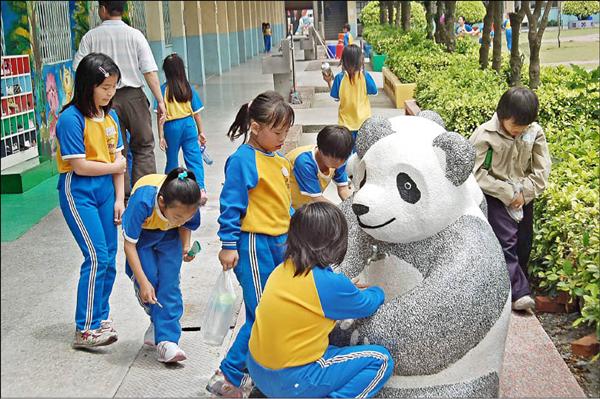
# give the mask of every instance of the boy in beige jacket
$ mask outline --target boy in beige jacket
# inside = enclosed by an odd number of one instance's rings
[[[533,235],[533,200],[541,194],[547,185],[551,163],[548,147],[542,128],[534,122],[538,114],[539,103],[536,94],[528,88],[514,86],[502,95],[493,118],[476,129],[470,139],[476,150],[474,174],[486,198],[488,206],[488,219],[503,249],[511,282],[513,309],[522,310],[534,310],[535,304],[530,295],[529,283],[526,276]]]

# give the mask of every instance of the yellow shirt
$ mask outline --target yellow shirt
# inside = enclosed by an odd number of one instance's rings
[[[168,87],[166,83],[161,86],[167,115],[165,120],[170,121],[180,119],[193,115],[199,112],[203,109],[203,104],[197,92],[192,87],[192,97],[191,101],[183,102],[177,102],[174,97],[172,101],[168,99]],[[155,111],[157,107],[157,104],[155,100]]]
[[[219,219],[220,228],[218,234],[222,242],[223,249],[235,249],[239,236],[239,231],[277,236],[287,233],[289,226],[291,201],[289,184],[290,164],[287,159],[276,153],[265,153],[255,149],[247,144],[243,144],[228,159],[225,166],[225,180],[220,199],[221,213]]]
[[[129,201],[123,217],[122,227],[125,240],[133,243],[137,243],[142,234],[143,230],[151,230],[168,231],[182,226],[190,230],[196,230],[200,224],[200,214],[197,210],[192,218],[181,225],[177,225],[171,224],[161,211],[158,202],[158,194],[163,183],[167,176],[163,174],[150,174],[139,179],[133,187]]]
[[[333,179],[336,185],[343,186],[348,184],[348,178],[345,169],[345,164],[338,169],[330,168],[328,173],[324,174],[320,169],[315,158],[316,147],[312,145],[298,147],[290,152],[285,157],[290,161],[292,168],[292,172],[290,178],[290,187],[292,202],[292,207],[296,209],[305,204],[310,202],[310,198],[323,196],[323,192]]]
[[[279,369],[309,364],[317,360],[323,355],[329,344],[329,334],[335,325],[335,320],[353,319],[366,317],[372,315],[384,301],[384,294],[380,287],[371,287],[361,291],[343,274],[334,273],[332,269],[316,266],[306,275],[293,276],[295,269],[292,261],[288,259],[276,268],[269,277],[256,311],[256,316],[249,341],[249,349],[252,356],[264,368]]]
[[[340,101],[338,113],[338,124],[346,127],[351,131],[357,131],[361,126],[363,122],[371,116],[371,109],[368,95],[376,95],[378,92],[375,82],[369,73],[361,71],[356,74],[352,84],[346,72],[340,72],[334,79],[330,94],[334,98]]]
[[[74,170],[67,160],[76,158],[105,163],[113,163],[117,153],[123,149],[123,144],[117,115],[113,109],[103,118],[87,118],[74,106],[70,106],[60,114],[56,127],[57,143],[56,159],[58,171],[63,174]]]

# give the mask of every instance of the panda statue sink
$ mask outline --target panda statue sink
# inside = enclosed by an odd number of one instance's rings
[[[365,121],[358,134],[356,158],[348,162],[355,193],[340,205],[349,225],[348,254],[338,270],[352,278],[360,275],[370,283],[380,285],[386,293],[386,301],[372,317],[342,324],[331,333],[331,343],[335,345],[361,344],[366,343],[383,345],[389,349],[395,361],[395,372],[379,395],[383,397],[497,397],[505,343],[511,313],[510,285],[502,250],[486,218],[484,197],[471,174],[475,157],[473,147],[458,134],[446,131],[439,123],[419,116],[401,116],[388,119],[374,117]],[[384,257],[368,263],[374,245]]]

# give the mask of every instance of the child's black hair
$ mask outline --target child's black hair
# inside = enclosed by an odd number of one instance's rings
[[[350,44],[344,48],[341,57],[341,61],[343,68],[348,74],[349,79],[351,84],[354,84],[354,79],[357,73],[360,72],[363,66],[363,56],[362,51],[358,45],[354,44]]]
[[[100,7],[105,7],[105,8],[110,16],[122,16],[124,12],[126,1],[98,1]]]
[[[317,135],[317,146],[320,152],[324,155],[338,159],[342,159],[346,160],[351,155],[353,146],[353,139],[352,134],[346,127],[337,125],[325,126]]]
[[[529,125],[537,119],[539,107],[539,103],[537,95],[530,89],[525,87],[512,87],[505,92],[501,97],[497,106],[496,112],[499,120],[506,120],[513,119],[513,123],[517,125],[524,126]]]
[[[292,108],[279,93],[272,91],[267,91],[260,94],[249,103],[243,105],[238,112],[235,120],[229,129],[227,135],[232,141],[243,135],[246,143],[251,122],[254,121],[261,124],[265,124],[271,127],[280,127],[284,126],[291,127],[294,122],[294,112]]]
[[[291,259],[295,268],[295,276],[306,274],[316,266],[325,267],[341,264],[347,251],[348,233],[348,227],[344,215],[337,206],[327,202],[317,202],[306,204],[299,208],[292,216],[286,244],[285,259]]]
[[[187,206],[195,206],[200,204],[201,195],[199,186],[194,173],[182,167],[177,167],[170,171],[159,190],[158,195],[161,196],[167,208],[173,206],[175,201]]]
[[[116,75],[118,83],[122,77],[119,69],[115,62],[108,56],[102,53],[90,53],[81,60],[76,70],[73,96],[70,102],[63,107],[61,112],[72,105],[76,106],[83,115],[90,118],[97,116],[97,108],[94,99],[94,89],[103,83],[106,78],[110,75]],[[101,107],[106,115],[112,107],[112,99],[106,106]]]
[[[343,25],[343,29],[346,29],[349,33],[351,29],[351,28],[349,24],[347,23]]]
[[[185,68],[183,60],[175,53],[172,53],[164,59],[162,67],[164,71],[168,90],[167,96],[167,100],[172,102],[174,100],[177,102],[184,103],[190,101],[192,98],[192,90],[185,73]]]

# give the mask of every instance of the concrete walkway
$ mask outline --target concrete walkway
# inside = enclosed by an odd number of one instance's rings
[[[221,269],[216,256],[220,248],[217,236],[218,197],[223,179],[223,168],[226,157],[234,151],[239,143],[230,143],[225,134],[241,104],[251,100],[256,94],[273,87],[271,75],[261,75],[260,59],[256,58],[220,76],[210,77],[200,93],[205,105],[202,117],[208,140],[208,150],[215,163],[205,168],[209,202],[202,210],[202,228],[191,236],[202,243],[202,251],[195,261],[182,267],[181,285],[186,306],[182,324],[184,330],[181,343],[189,358],[180,365],[166,367],[155,360],[156,351],[142,345],[148,319],[135,299],[130,282],[124,273],[124,254],[119,250],[118,261],[119,272],[111,300],[112,314],[120,339],[116,344],[94,351],[76,351],[71,348],[75,299],[81,256],[58,207],[17,241],[2,244],[1,397],[207,397],[204,387],[226,350],[234,331],[230,333],[222,347],[209,347],[200,339],[201,315],[215,281]],[[551,391],[561,395],[582,396],[582,392],[553,347],[544,346],[543,351],[554,353],[553,362],[562,362],[560,376],[553,375],[553,380],[542,379],[535,381],[535,386],[548,386],[547,391],[527,390],[528,384],[517,371],[519,367],[529,367],[542,359],[533,355],[515,360],[519,354],[528,353],[536,346],[509,339],[507,357],[512,373],[504,373],[501,392],[512,397],[550,396]],[[296,123],[319,125],[337,122],[337,106],[327,95],[318,94],[319,109],[297,111]],[[304,86],[321,84],[320,71],[306,71],[298,62],[298,79]],[[373,101],[373,113],[391,116],[400,113],[382,96]],[[510,329],[512,335],[521,334],[520,327],[535,328],[537,336],[545,334],[536,319],[532,317]],[[165,154],[156,149],[159,170],[165,166]],[[303,136],[300,145],[314,142],[315,134]],[[552,391],[552,387],[565,384],[569,386],[559,391]],[[243,312],[237,318],[236,328],[240,328]],[[381,76],[374,73],[381,88]],[[546,364],[551,368],[558,363]]]

